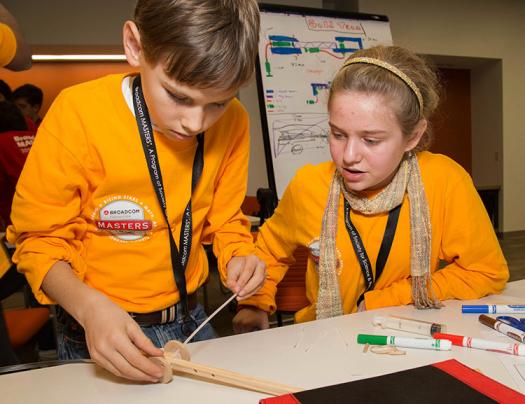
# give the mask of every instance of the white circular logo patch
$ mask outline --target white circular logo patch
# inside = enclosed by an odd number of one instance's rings
[[[147,232],[152,230],[153,225],[151,220],[145,220],[144,215],[144,209],[141,205],[129,200],[115,200],[102,207],[99,212],[100,219],[95,222],[99,229],[107,231],[120,240],[129,241],[137,240],[143,238]]]

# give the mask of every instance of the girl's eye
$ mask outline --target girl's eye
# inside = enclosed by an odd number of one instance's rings
[[[380,140],[375,139],[365,138],[364,141],[369,145],[376,145],[380,143]]]
[[[341,133],[336,132],[332,132],[332,137],[335,139],[340,139],[344,138],[344,135]]]

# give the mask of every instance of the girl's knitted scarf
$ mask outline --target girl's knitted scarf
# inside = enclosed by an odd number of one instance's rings
[[[341,192],[354,210],[366,215],[373,215],[388,212],[402,203],[405,193],[408,192],[410,207],[411,272],[412,295],[415,306],[420,309],[429,308],[436,308],[441,306],[440,301],[428,295],[432,294],[430,270],[431,236],[431,227],[427,202],[416,155],[410,151],[401,163],[391,183],[372,199],[354,194],[347,191],[341,174],[336,170],[332,178],[326,207],[324,212],[320,240],[319,285],[316,312],[318,319],[327,318],[344,314],[342,304],[337,271],[337,257],[335,243],[337,228],[339,201]]]

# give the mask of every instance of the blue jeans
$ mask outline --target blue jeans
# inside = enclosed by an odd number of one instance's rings
[[[62,360],[85,359],[89,359],[90,357],[85,338],[85,334],[81,325],[63,309],[57,306],[57,342],[58,359]],[[155,346],[162,348],[168,341],[176,339],[183,342],[188,336],[182,332],[183,320],[182,315],[179,315],[180,310],[177,310],[177,317],[174,322],[150,326],[141,326],[142,330]],[[194,342],[215,338],[216,334],[209,322],[194,336],[191,342]],[[196,324],[190,331],[192,331],[208,317],[200,303],[189,313]]]

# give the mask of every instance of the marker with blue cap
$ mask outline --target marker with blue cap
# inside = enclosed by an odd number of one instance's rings
[[[525,318],[517,318],[510,316],[497,316],[496,319],[497,320],[509,325],[522,331],[525,331]]]
[[[525,305],[462,305],[462,313],[490,314],[517,314],[521,313],[525,314]]]

